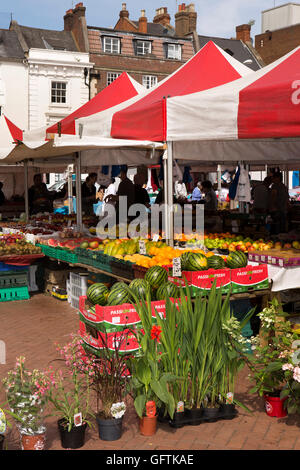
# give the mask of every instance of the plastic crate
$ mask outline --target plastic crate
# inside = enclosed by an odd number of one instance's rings
[[[85,296],[87,292],[87,287],[82,287],[84,288],[74,285],[71,284],[70,289],[70,293],[71,297],[75,297],[79,299],[80,296]]]
[[[133,263],[129,262],[130,261],[118,260],[114,260],[110,261],[111,270],[112,274],[114,274],[127,279],[132,280],[134,279]]]
[[[59,260],[70,263],[74,264],[78,262],[78,255],[72,251],[61,249],[57,249],[57,256]]]
[[[144,278],[146,273],[148,269],[149,268],[146,268],[135,264],[131,267],[133,268],[134,278],[137,279]]]
[[[70,286],[76,286],[82,289],[87,289],[88,285],[88,274],[89,273],[85,274],[70,272],[70,278],[69,276],[70,282]]]
[[[37,244],[37,246],[41,247],[42,253],[47,256],[51,258],[57,258],[58,260],[58,250],[57,248],[46,245],[41,244]]]
[[[0,289],[7,288],[28,286],[28,273],[27,269],[22,271],[10,271],[0,272]]]
[[[26,300],[30,298],[27,285],[22,287],[7,288],[1,289],[0,290],[0,302],[14,301],[19,300]]]
[[[72,308],[74,308],[79,311],[79,298],[75,297],[71,295],[70,298],[70,303]]]
[[[68,302],[71,303],[71,285],[69,280],[67,280],[66,283],[66,287],[68,299]]]

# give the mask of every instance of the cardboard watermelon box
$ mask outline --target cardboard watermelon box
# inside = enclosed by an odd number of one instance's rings
[[[98,355],[105,348],[112,353],[117,349],[121,355],[134,354],[139,350],[139,345],[135,334],[133,330],[129,329],[124,329],[121,331],[117,331],[108,333],[104,333],[87,324],[80,320],[79,325],[79,329],[80,335],[85,345],[86,345],[93,349],[95,353],[98,352]]]
[[[246,292],[250,290],[257,290],[268,289],[269,285],[268,270],[267,264],[263,264],[256,266],[249,265],[244,268],[231,269],[231,275],[232,293]]]
[[[178,277],[168,276],[168,280],[173,283],[179,287],[185,287],[186,281],[192,288],[192,295],[196,296],[198,291],[208,292],[212,287],[215,280],[216,282],[216,287],[221,289],[224,294],[230,291],[231,285],[230,269],[226,268],[217,270],[211,269],[200,271],[182,271],[182,277]]]

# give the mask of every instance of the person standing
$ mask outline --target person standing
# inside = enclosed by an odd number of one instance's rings
[[[185,183],[181,180],[175,182],[175,194],[177,202],[181,204],[185,203],[187,199],[187,191]]]
[[[110,205],[114,206],[115,204],[112,200],[110,203],[106,202],[107,197],[111,195],[113,196],[117,196],[116,195],[115,178],[111,178],[110,184],[108,186],[105,190],[103,198],[102,214],[103,216],[105,215],[105,211],[108,209],[108,205]]]
[[[203,202],[205,211],[216,211],[218,207],[218,202],[216,194],[210,181],[206,180],[201,183],[201,191],[204,195],[203,200],[202,198],[201,203]]]
[[[258,215],[268,215],[270,202],[270,187],[272,182],[272,178],[268,175],[264,180],[264,181],[259,183],[254,187],[253,192],[253,212]]]
[[[30,214],[36,214],[40,212],[53,212],[53,196],[51,192],[47,188],[46,184],[42,180],[42,175],[37,173],[34,177],[34,184],[29,188],[28,193],[29,206]]]
[[[289,198],[288,188],[283,184],[282,179],[282,172],[275,172],[272,177],[272,182],[270,198],[270,212],[274,225],[273,230],[274,234],[285,233],[287,230],[288,220]]]
[[[97,180],[97,174],[95,173],[90,173],[86,179],[86,180],[82,185],[81,192],[83,193],[81,194],[82,200],[82,209],[85,215],[92,215],[94,214],[93,205],[97,203],[96,195],[97,191],[95,184]]]
[[[120,206],[120,197],[126,197],[127,205],[127,219],[128,217],[128,211],[130,207],[134,204],[135,200],[135,191],[133,182],[127,177],[127,167],[123,167],[120,173],[120,177],[121,181],[119,185],[118,190],[116,195],[109,195],[105,198],[105,202],[109,203],[114,202],[116,203],[116,213],[117,221],[119,220]]]

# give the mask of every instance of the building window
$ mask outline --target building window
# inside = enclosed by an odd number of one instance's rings
[[[121,75],[121,73],[113,72],[108,72],[107,75],[107,85],[109,85],[116,79]]]
[[[152,87],[157,84],[157,76],[148,75],[144,75],[142,78],[143,86],[147,88],[148,89]]]
[[[179,44],[168,44],[167,47],[167,58],[170,59],[181,60],[181,45]]]
[[[264,41],[263,38],[260,42],[260,47],[264,47]]]
[[[136,43],[136,55],[146,55],[151,54],[151,47],[152,45],[150,41],[145,41],[137,40]]]
[[[120,39],[118,38],[108,37],[104,37],[103,46],[103,48],[104,52],[114,54],[120,54]]]
[[[52,81],[51,84],[51,103],[55,103],[64,104],[66,103],[66,82],[60,82]]]

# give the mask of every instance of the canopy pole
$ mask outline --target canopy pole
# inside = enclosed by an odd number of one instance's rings
[[[81,187],[81,152],[77,152],[76,157],[76,164],[75,162],[76,168],[76,214],[77,230],[80,231],[82,230],[82,208]]]
[[[28,162],[26,159],[24,162],[24,186],[25,192],[24,196],[25,202],[25,207],[26,223],[30,222],[29,221],[29,201],[28,192],[29,188],[28,179]]]
[[[168,179],[167,175],[168,171],[167,163],[168,159],[168,154],[167,150],[165,150],[163,156],[163,170],[164,178],[163,182],[164,198],[164,220],[165,236],[166,240],[169,240],[168,213],[168,183],[167,179]]]
[[[217,177],[218,195],[218,206],[221,207],[221,199],[222,183],[221,185],[222,179],[222,169],[220,164],[218,164],[217,167]]]
[[[73,165],[68,165],[68,170],[67,168],[68,175],[67,173],[68,189],[68,200],[69,214],[71,214],[74,212],[73,207],[73,186],[72,181]]]
[[[170,246],[174,246],[174,231],[173,208],[173,192],[174,194],[173,187],[173,142],[168,142],[167,145],[167,195],[167,202],[168,224],[168,239],[167,241]]]

